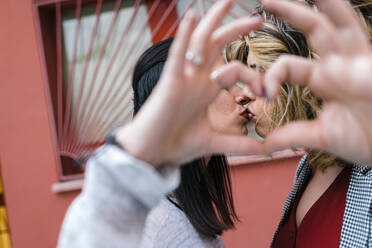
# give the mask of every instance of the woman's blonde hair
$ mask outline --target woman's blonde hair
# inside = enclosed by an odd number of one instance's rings
[[[285,22],[259,7],[255,14],[259,15],[264,19],[264,23],[260,30],[241,36],[226,47],[226,55],[227,61],[238,60],[247,63],[248,54],[251,50],[256,58],[260,67],[260,71],[265,72],[282,54],[291,54],[304,57],[311,59],[316,59],[317,55],[311,51],[304,35],[293,28]],[[282,84],[279,96],[270,103],[270,114],[266,114],[271,119],[270,130],[295,120],[308,120],[315,119],[321,110],[322,100],[314,96],[310,90],[306,87],[291,84],[287,82]],[[323,170],[336,163],[345,165],[346,163],[333,155],[317,150],[307,149],[309,163],[314,170],[319,169]],[[371,9],[372,3],[370,0],[350,0],[351,5],[355,8],[356,12],[361,19],[363,24],[372,41],[372,13]],[[311,0],[297,0],[311,5],[313,4]]]

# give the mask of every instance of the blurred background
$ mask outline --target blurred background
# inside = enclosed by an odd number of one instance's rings
[[[202,16],[216,0],[0,0],[0,7],[0,89],[0,173],[0,248],[17,247],[55,247],[60,227],[67,207],[80,191],[84,178],[85,162],[94,149],[103,144],[105,134],[115,127],[130,121],[132,114],[131,72],[140,54],[152,44],[175,35],[179,23],[188,8],[193,8]],[[294,172],[300,156],[287,151],[274,157],[247,156],[243,157],[230,157],[234,195],[240,220],[237,229],[224,234],[223,238],[227,247],[268,247],[279,220],[283,203],[293,181]],[[251,0],[235,0],[235,5],[224,21],[226,23],[240,16],[249,15],[258,2]]]

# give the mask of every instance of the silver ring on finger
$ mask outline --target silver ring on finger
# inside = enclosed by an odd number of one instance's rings
[[[203,63],[203,57],[199,54],[190,50],[188,50],[185,55],[186,60],[191,62],[193,64],[197,66],[201,66]]]

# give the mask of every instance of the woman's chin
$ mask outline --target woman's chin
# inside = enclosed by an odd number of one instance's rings
[[[266,133],[261,131],[262,130],[256,129],[255,130],[256,134],[260,136],[262,138],[264,138],[268,135]]]
[[[258,135],[262,138],[263,138],[263,139],[267,137],[270,132],[269,128],[266,128],[266,126],[258,125],[256,123],[255,127],[255,131],[257,134]]]
[[[264,138],[258,133],[256,128],[255,123],[248,123],[247,126],[248,133],[247,135],[261,141],[263,141]]]
[[[248,135],[249,132],[247,126],[242,126],[241,130],[241,134],[246,135]]]
[[[256,138],[259,140],[263,141],[264,140],[266,136],[264,135],[260,132],[256,130],[255,129]]]

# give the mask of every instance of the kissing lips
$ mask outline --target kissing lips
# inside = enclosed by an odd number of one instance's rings
[[[246,108],[240,115],[246,119],[247,119],[248,122],[252,121],[255,117],[255,115]]]

